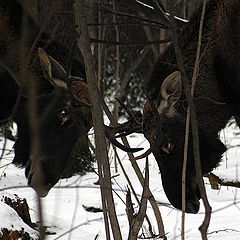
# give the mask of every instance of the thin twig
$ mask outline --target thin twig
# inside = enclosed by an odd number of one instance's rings
[[[161,26],[161,28],[168,29],[168,26],[165,25],[165,23],[159,21],[159,19],[155,19],[147,17],[145,17],[129,13],[118,11],[117,11],[105,6],[102,3],[101,7],[106,10],[112,13],[116,14],[120,16],[123,16],[139,20],[146,22],[155,24],[159,26]]]
[[[28,27],[27,20],[27,16],[25,12],[22,17],[22,21],[23,27],[19,47],[19,59],[23,59],[20,63],[20,67],[19,76],[20,82],[26,79],[29,87],[27,94],[29,99],[27,107],[28,107],[28,118],[30,119],[29,124],[32,135],[31,142],[31,151],[34,152],[35,158],[36,160],[41,155],[39,145],[40,147],[39,130],[39,121],[37,111],[37,103],[36,98],[37,94],[36,83],[36,76],[29,70],[29,66],[31,57],[30,55],[27,56],[28,53],[27,44],[26,44],[28,40],[27,37],[30,33]],[[43,226],[43,220],[42,207],[41,200],[37,193],[36,193],[38,201],[38,213],[40,225],[39,228],[40,235],[38,239],[43,240],[45,239],[45,232]]]
[[[119,98],[119,83],[120,65],[120,52],[119,45],[116,45],[116,74],[115,79],[116,77],[115,88],[115,98]],[[115,101],[114,104],[114,111],[115,119],[118,119],[119,105],[118,101]],[[119,30],[117,25],[115,25],[115,35],[116,42],[119,42]],[[116,154],[114,157],[115,167],[115,171],[118,172],[117,163]],[[112,5],[113,3],[113,10],[115,10],[117,9],[116,0],[113,0]],[[116,16],[117,15],[113,14],[113,23],[116,23]],[[115,146],[112,148],[116,148]]]
[[[184,159],[182,173],[182,232],[182,240],[184,240],[184,235],[185,229],[184,231],[185,223],[185,219],[186,201],[185,197],[186,189],[185,181],[186,179],[187,157],[188,151],[189,131],[190,123],[190,109],[189,106],[187,111],[186,126],[185,138],[184,149]],[[202,11],[199,26],[198,42],[197,47],[197,51],[196,53],[195,64],[192,78],[191,91],[191,95],[193,99],[196,81],[199,68],[201,47],[201,43],[203,26],[203,22],[205,13],[205,9],[206,1],[204,0],[203,3]]]
[[[128,240],[137,240],[138,234],[142,225],[146,214],[147,206],[147,201],[150,196],[148,189],[149,187],[149,173],[148,158],[146,158],[146,163],[145,170],[146,168],[145,177],[143,190],[140,207],[138,212],[136,215],[128,216],[129,218],[129,224],[130,226]]]
[[[133,187],[132,183],[129,178],[120,159],[118,154],[115,148],[114,150],[117,157],[118,162],[124,175],[124,177],[125,177],[136,200],[140,207],[140,200],[139,200],[137,195]],[[152,237],[153,235],[152,226],[150,220],[148,216],[146,214],[146,219],[149,225],[149,230],[151,234]]]
[[[95,39],[90,38],[90,41],[94,43],[99,43],[111,45],[121,45],[125,46],[123,45],[132,46],[138,46],[138,45],[142,46],[156,44],[165,44],[171,42],[171,39],[166,39],[153,41],[149,41],[135,42],[137,41],[131,42],[115,41],[109,41],[105,40]]]
[[[207,235],[206,232],[210,221],[211,213],[211,208],[208,202],[208,200],[206,196],[206,192],[202,176],[200,156],[199,147],[198,127],[196,113],[195,108],[191,94],[191,90],[190,90],[188,77],[184,68],[183,59],[181,51],[179,46],[176,28],[176,25],[173,19],[173,16],[171,15],[170,19],[172,27],[171,28],[173,45],[174,47],[176,57],[180,72],[181,72],[184,89],[188,104],[190,111],[190,117],[192,124],[191,123],[192,128],[193,146],[194,160],[197,179],[200,192],[205,208],[205,218],[202,225],[199,227],[202,237],[202,239],[207,239]]]

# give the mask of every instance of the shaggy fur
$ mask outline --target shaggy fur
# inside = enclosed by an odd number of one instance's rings
[[[63,175],[69,177],[76,173],[82,172],[91,165],[92,157],[88,147],[88,142],[85,137],[92,126],[92,120],[90,108],[79,104],[78,99],[86,103],[90,103],[88,89],[86,83],[78,78],[73,78],[69,79],[70,84],[69,89],[54,87],[44,76],[39,61],[37,49],[40,47],[45,48],[47,52],[51,55],[65,68],[67,64],[70,52],[68,48],[55,41],[49,41],[49,36],[43,32],[40,37],[33,51],[27,70],[23,78],[20,73],[21,64],[23,63],[22,55],[28,56],[29,52],[34,41],[37,37],[40,29],[33,19],[25,12],[20,4],[15,0],[0,0],[0,95],[1,99],[0,104],[1,111],[0,122],[7,120],[12,119],[18,124],[18,137],[14,147],[15,151],[15,156],[13,162],[17,166],[26,168],[26,176],[31,183],[31,176],[29,176],[29,171],[35,159],[29,159],[36,155],[32,145],[33,136],[29,124],[32,120],[29,116],[28,105],[29,101],[26,96],[28,96],[30,82],[35,84],[36,88],[36,102],[39,125],[38,131],[39,135],[39,142],[40,156],[38,156],[38,171],[44,172],[44,184],[50,189]],[[79,61],[79,55],[74,56],[72,63],[72,73],[76,76],[85,77],[84,67]],[[81,168],[85,165],[79,162],[86,160],[87,158],[91,159],[85,169]],[[25,48],[20,45],[24,32],[26,37]],[[22,26],[23,15],[26,15],[26,25]],[[17,103],[17,108],[15,108],[18,93],[21,93],[21,97]],[[68,119],[63,125],[63,119],[66,115]],[[21,85],[21,92],[19,92],[19,85]],[[76,144],[78,149],[73,150]]]
[[[221,160],[222,155],[226,149],[219,139],[218,135],[232,116],[239,117],[240,111],[240,4],[240,0],[211,0],[207,3],[203,29],[202,43],[201,50],[201,59],[195,89],[194,98],[199,128],[200,154],[201,158],[202,172],[204,174],[209,172],[218,165]],[[182,170],[187,102],[183,90],[181,96],[175,106],[176,114],[170,117],[162,112],[159,116],[158,125],[148,101],[145,105],[143,116],[145,137],[149,140],[155,157],[160,168],[164,190],[170,202],[177,208],[182,209],[182,203],[181,198],[182,192]],[[170,74],[178,70],[173,45],[170,45],[162,55],[152,70],[151,75],[146,84],[146,94],[156,107],[162,99],[160,92],[161,86],[165,78]],[[190,81],[192,77],[196,52],[201,9],[198,9],[190,21],[179,35],[179,43],[183,56],[185,69],[188,75]],[[194,164],[192,146],[192,140],[190,136],[188,152],[187,179],[186,180],[186,202],[190,207],[187,206],[187,212],[197,213],[199,206],[198,201],[200,197],[197,183]],[[164,146],[171,146],[169,153],[163,152]]]

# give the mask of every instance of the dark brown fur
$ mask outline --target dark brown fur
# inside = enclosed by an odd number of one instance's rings
[[[240,0],[210,0],[207,4],[203,28],[203,32],[201,50],[201,57],[194,95],[199,130],[200,150],[202,170],[203,174],[209,172],[219,164],[222,155],[226,149],[219,139],[218,134],[225,126],[231,117],[240,115],[240,5]],[[170,202],[177,208],[182,209],[181,192],[183,154],[184,144],[187,102],[183,90],[180,97],[173,107],[167,106],[159,112],[159,120],[157,125],[156,118],[148,101],[145,105],[143,114],[144,128],[144,133],[151,145],[155,157],[158,163],[161,173],[164,190]],[[170,45],[162,55],[154,67],[146,86],[147,95],[157,109],[162,102],[163,97],[160,91],[163,82],[168,75],[178,70],[173,45]],[[184,66],[190,80],[192,79],[196,52],[201,9],[198,9],[190,21],[179,35],[179,42],[184,61]],[[196,180],[192,148],[192,140],[190,136],[188,152],[188,157],[186,187],[186,200],[187,212],[197,213],[199,206],[198,201],[200,197],[198,187]],[[171,109],[172,113],[168,114]]]
[[[74,56],[72,63],[72,74],[80,77],[73,77],[67,76],[63,69],[67,66],[70,51],[67,47],[56,41],[50,41],[50,37],[43,32],[38,36],[40,29],[33,19],[28,15],[17,1],[13,0],[0,0],[0,95],[1,99],[0,104],[1,112],[0,121],[14,120],[18,126],[18,137],[14,147],[15,151],[14,164],[21,167],[25,167],[29,185],[37,191],[40,196],[44,196],[57,181],[62,177],[67,166],[74,163],[69,163],[74,145],[80,140],[83,153],[90,156],[86,136],[89,130],[92,126],[92,119],[90,107],[85,106],[80,103],[90,103],[90,100],[87,85],[81,77],[85,77],[84,67],[79,60],[78,52]],[[61,87],[54,83],[44,75],[39,61],[38,48],[43,48],[56,60],[54,64],[50,60],[53,77],[57,79],[68,87]],[[31,126],[32,118],[29,109],[33,101],[36,101],[36,109],[38,124],[38,134],[39,142],[37,155],[33,144],[33,140],[36,136]],[[82,159],[75,160],[74,165],[78,165]],[[36,44],[32,49],[34,42],[37,37],[39,38]],[[60,65],[61,72],[54,68]],[[45,59],[53,59],[45,54]],[[19,93],[21,99],[16,100]],[[36,94],[32,96],[34,89]],[[66,173],[67,177],[72,174]]]

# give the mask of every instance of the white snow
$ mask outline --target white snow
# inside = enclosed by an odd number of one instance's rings
[[[44,226],[47,226],[47,231],[55,234],[46,236],[46,240],[65,239],[77,239],[81,240],[92,239],[96,239],[101,240],[105,239],[105,230],[103,216],[102,212],[92,213],[85,210],[83,206],[90,207],[101,208],[101,198],[99,186],[94,184],[98,179],[98,176],[94,173],[89,173],[82,177],[76,176],[66,180],[61,180],[42,201]],[[221,187],[219,191],[211,189],[208,179],[204,179],[206,184],[207,194],[209,201],[213,211],[207,237],[212,240],[231,240],[240,239],[240,190],[232,187]],[[27,187],[27,182],[24,175],[24,170],[14,167],[11,163],[13,156],[13,152],[6,151],[4,156],[0,163],[0,199],[4,196],[12,196],[16,194],[21,198],[26,198],[30,208],[31,217],[33,222],[38,222],[37,199],[35,193],[31,188]],[[158,167],[152,155],[149,157],[150,177],[150,188],[156,200],[160,203],[159,206],[162,216],[166,234],[168,239],[181,239],[181,211],[174,209],[169,203],[164,193],[162,186]],[[240,147],[232,147],[240,144],[240,136],[236,137],[233,133],[236,129],[228,128],[222,135],[227,146],[232,146],[225,155],[224,160],[214,172],[217,175],[227,180],[240,180]],[[113,152],[110,152],[111,167],[112,173],[115,177],[112,179],[113,187],[117,194],[114,193],[115,204],[123,240],[127,239],[128,233],[128,222],[125,211],[125,204],[126,190],[128,185],[118,164],[118,173],[115,172],[113,157]],[[35,239],[37,239],[37,232],[30,228],[19,218],[14,210],[7,205],[0,201],[0,228],[19,229],[24,228]],[[202,202],[200,211],[197,215],[190,214],[186,214],[185,231],[185,239],[197,240],[201,238],[198,228],[202,223],[204,216],[204,208]],[[123,152],[119,150],[120,159],[139,197],[141,196],[142,189],[129,161],[127,155]],[[134,135],[128,138],[133,148],[140,145],[147,149],[148,145],[147,141],[140,135]],[[149,203],[147,213],[153,226],[155,233],[158,233],[156,221],[150,204]],[[138,164],[144,174],[145,160],[138,160]],[[146,237],[148,233],[148,227],[146,222],[144,222],[144,231]],[[7,149],[12,149],[13,142],[7,141]],[[137,203],[132,196],[137,211]],[[3,139],[1,139],[1,149],[3,144]]]

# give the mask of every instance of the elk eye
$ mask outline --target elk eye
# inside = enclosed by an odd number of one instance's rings
[[[80,103],[78,102],[73,102],[72,106],[73,105],[75,107],[79,107],[80,105]]]
[[[168,142],[161,147],[161,150],[166,153],[169,154],[170,154],[174,147],[174,144],[169,141],[170,142]]]
[[[64,109],[62,110],[58,113],[58,116],[61,122],[61,126],[62,125],[67,122],[70,118],[70,115],[68,111]]]

